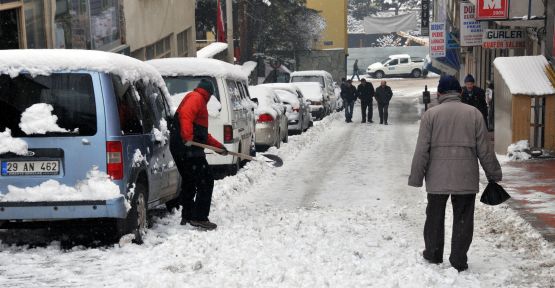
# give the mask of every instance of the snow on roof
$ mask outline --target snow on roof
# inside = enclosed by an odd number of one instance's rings
[[[295,82],[295,84],[302,92],[304,97],[312,101],[322,101],[323,97],[323,93],[322,88],[319,83],[315,82]]]
[[[393,54],[395,55],[390,55],[389,57],[390,59],[403,58],[410,58],[410,55],[408,54]]]
[[[277,111],[273,106],[275,103],[272,98],[276,96],[275,92],[271,89],[267,87],[257,86],[249,86],[248,90],[251,97],[258,99],[258,106],[256,109],[256,115],[266,114],[270,114],[274,119],[278,116]]]
[[[242,66],[232,64],[219,60],[208,58],[200,58],[188,57],[186,58],[170,58],[151,60],[146,62],[155,68],[164,76],[201,76],[224,77],[240,80],[247,80],[248,75],[242,68]]]
[[[159,73],[150,66],[139,60],[123,55],[109,52],[90,50],[66,49],[20,49],[18,50],[0,50],[0,74],[7,74],[14,78],[21,73],[29,73],[34,76],[37,75],[49,75],[56,72],[63,72],[78,71],[82,70],[109,73],[120,76],[122,80],[131,82],[139,80],[156,83],[162,86],[164,82]]]
[[[276,89],[285,90],[290,92],[296,94],[296,90],[299,89],[295,84],[291,83],[268,83],[264,84],[260,84],[257,86],[268,87],[275,90]]]
[[[546,74],[545,70],[547,65],[549,65],[546,58],[542,55],[537,56],[505,57],[497,57],[493,63],[509,88],[511,94],[538,95],[548,95],[555,94],[555,89]]]
[[[242,64],[244,65],[241,66],[244,72],[249,75],[255,70],[258,64],[254,61],[248,61]]]
[[[307,70],[305,71],[296,71],[291,73],[291,77],[298,76],[330,76],[332,75],[328,72],[323,70]]]
[[[218,42],[214,42],[203,48],[197,51],[197,57],[200,58],[212,58],[218,54],[224,51],[228,48],[228,44],[226,43]]]

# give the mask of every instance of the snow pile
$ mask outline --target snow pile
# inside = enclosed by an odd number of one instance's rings
[[[522,140],[510,145],[507,149],[507,157],[511,160],[515,161],[516,160],[527,160],[531,158],[531,156],[529,152],[530,151],[529,144],[528,140]]]
[[[17,76],[21,73],[29,73],[33,76],[40,75],[49,75],[55,72],[67,71],[67,72],[84,70],[115,74],[119,76],[125,82],[131,82],[142,80],[147,83],[151,82],[156,83],[161,87],[165,87],[164,82],[159,73],[150,66],[139,60],[130,57],[115,53],[91,50],[67,49],[22,49],[18,50],[3,50],[0,54],[0,74],[8,74],[13,78]]]
[[[324,92],[321,87],[319,83],[315,82],[295,82],[295,85],[301,90],[304,97],[312,101],[322,101]]]
[[[187,58],[174,58],[158,59],[147,61],[146,63],[150,64],[164,76],[201,76],[224,77],[230,79],[248,81],[248,74],[243,70],[242,66],[232,64],[219,60],[208,58],[195,58],[189,57]]]
[[[214,42],[201,49],[197,51],[197,57],[200,58],[212,58],[218,54],[225,51],[228,47],[228,43],[218,42]]]
[[[278,96],[282,102],[286,102],[290,104],[293,109],[298,109],[300,108],[300,104],[299,100],[296,95],[286,90],[276,89],[275,88],[275,92]]]
[[[537,95],[550,95],[555,94],[555,89],[546,74],[545,69],[549,64],[546,58],[542,54],[537,56],[503,57],[497,57],[493,62],[497,70],[503,78],[511,93],[512,94]]]
[[[216,118],[220,116],[220,112],[222,108],[222,106],[221,104],[216,97],[212,96],[211,97],[208,103],[207,102],[207,107],[208,113],[210,117]]]
[[[248,61],[244,63],[243,62],[242,69],[247,75],[249,75],[256,69],[257,65],[258,64],[254,61]]]
[[[304,70],[302,71],[296,71],[291,73],[291,78],[297,76],[321,76],[323,77],[330,76],[332,75],[328,72],[323,70]]]
[[[22,113],[21,117],[21,121],[19,126],[27,135],[36,134],[44,134],[48,132],[58,132],[65,133],[69,132],[68,130],[63,128],[59,127],[57,123],[58,117],[52,114],[53,109],[52,105],[44,103],[37,103],[29,107]]]
[[[48,180],[37,186],[21,188],[9,185],[7,193],[3,194],[0,191],[0,202],[28,202],[51,201],[66,201],[89,200],[102,200],[113,199],[121,196],[119,188],[110,178],[106,173],[98,170],[98,167],[94,166],[87,174],[86,179],[79,182],[73,187],[62,184],[55,180]]]
[[[165,145],[168,140],[167,136],[168,137],[170,133],[168,129],[167,122],[165,119],[161,119],[159,123],[159,128],[161,129],[153,128],[153,133],[155,137],[155,140],[161,143],[161,145]]]
[[[275,96],[275,92],[269,88],[265,87],[257,86],[249,86],[249,93],[251,97],[258,99],[258,106],[255,111],[256,115],[269,114],[275,119],[276,119],[278,115],[278,111],[273,106],[277,104],[273,100]]]
[[[140,149],[136,149],[134,153],[133,160],[133,167],[140,167],[144,162],[146,166],[148,163],[146,159],[141,152]]]
[[[10,153],[8,152],[14,153],[18,155],[26,155],[28,152],[28,146],[26,142],[22,140],[17,138],[13,138],[11,134],[11,130],[7,127],[4,132],[0,132],[0,154]]]

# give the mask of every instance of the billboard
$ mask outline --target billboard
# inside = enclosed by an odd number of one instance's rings
[[[445,36],[446,31],[444,22],[432,22],[430,26],[430,57],[434,58],[445,57],[446,53],[446,34]]]
[[[421,35],[424,36],[429,36],[429,28],[430,8],[429,3],[430,5],[430,0],[422,0],[421,5]]]
[[[490,29],[485,29],[483,34],[482,43],[482,47],[486,49],[505,49],[526,48],[525,30],[516,30],[512,29],[508,30]]]
[[[487,23],[478,21],[476,20],[475,13],[476,9],[474,5],[470,3],[466,3],[462,2],[460,5],[460,46],[480,46],[482,43],[483,29],[487,28]]]
[[[476,0],[476,20],[501,20],[509,18],[509,0]]]

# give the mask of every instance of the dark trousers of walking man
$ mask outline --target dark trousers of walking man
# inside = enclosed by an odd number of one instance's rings
[[[368,119],[368,122],[374,122],[372,121],[373,115],[373,102],[371,101],[361,101],[362,120],[362,122],[366,122],[367,120]],[[368,114],[366,114],[366,110],[368,109]],[[367,119],[366,115],[368,115],[368,117]]]
[[[384,103],[386,104],[380,103],[378,101],[378,109],[380,120],[380,124],[384,124],[387,125],[388,123],[388,109],[389,103]]]
[[[425,249],[423,257],[434,263],[443,263],[444,237],[445,231],[444,226],[445,212],[447,200],[451,195],[451,200],[453,208],[453,232],[451,244],[451,254],[449,258],[451,264],[455,267],[467,268],[467,253],[470,247],[473,236],[474,206],[476,194],[459,195],[439,194],[427,194],[428,203],[426,210],[426,220],[424,230]]]
[[[208,217],[210,210],[214,179],[210,166],[209,166],[205,157],[184,157],[184,155],[179,155],[180,159],[175,162],[182,178],[181,194],[182,214],[182,219],[185,219],[197,221],[208,221]]]

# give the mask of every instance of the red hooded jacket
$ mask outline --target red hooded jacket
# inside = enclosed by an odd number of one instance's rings
[[[180,104],[176,112],[179,116],[180,130],[180,135],[184,142],[194,140],[212,146],[220,148],[225,147],[221,143],[211,136],[208,132],[208,115],[207,104],[211,96],[205,89],[197,88],[195,90],[187,94]]]

